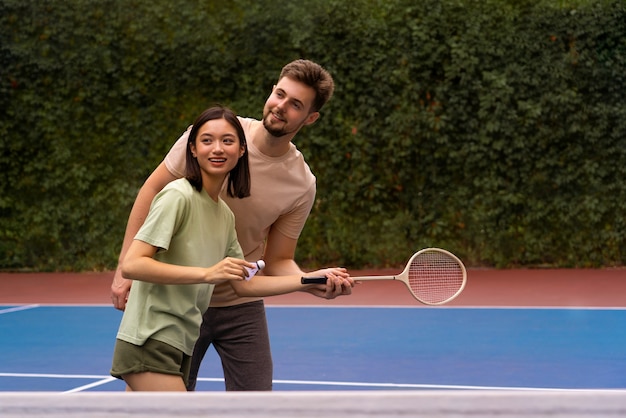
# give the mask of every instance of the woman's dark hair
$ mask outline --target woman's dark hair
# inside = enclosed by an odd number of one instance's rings
[[[240,122],[235,113],[230,109],[220,106],[216,106],[207,109],[196,119],[189,134],[186,155],[186,162],[185,177],[196,190],[200,191],[203,188],[201,170],[198,161],[192,154],[190,144],[195,145],[199,129],[207,122],[212,120],[223,119],[232,125],[236,130],[240,145],[244,147],[244,154],[239,158],[235,167],[229,172],[227,188],[227,196],[241,198],[250,196],[250,175],[247,144],[244,132]]]

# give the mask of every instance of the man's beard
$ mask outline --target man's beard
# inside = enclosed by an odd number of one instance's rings
[[[263,119],[263,124],[265,128],[272,136],[277,137],[281,137],[287,134],[287,133],[284,129],[272,128],[266,121],[266,119]]]
[[[268,121],[268,117],[270,117],[272,112],[269,112],[263,116],[263,124],[266,130],[273,136],[277,138],[291,134],[296,132],[300,129],[301,125],[292,130],[286,130],[287,123],[284,123],[283,128],[276,128],[272,127]]]

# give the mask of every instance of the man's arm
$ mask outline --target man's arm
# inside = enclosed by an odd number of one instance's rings
[[[111,287],[111,296],[114,307],[124,311],[132,281],[123,277],[122,272],[122,262],[135,236],[143,224],[149,212],[150,206],[155,196],[170,182],[177,178],[169,172],[163,161],[153,172],[145,182],[141,188],[134,203],[128,220],[121,252],[118,260],[118,264]]]
[[[271,227],[266,242],[264,258],[266,265],[263,271],[265,275],[277,276],[298,275],[302,275],[306,274],[300,268],[294,260],[297,243],[297,239],[293,239],[286,236],[280,232],[275,227]],[[336,277],[333,279],[329,279],[326,285],[320,285],[304,290],[316,296],[328,299],[333,299],[338,296],[343,295],[350,295],[354,282],[350,279]]]
[[[304,273],[294,260],[297,243],[297,239],[289,238],[280,232],[272,225],[269,231],[265,246],[264,259],[266,266],[263,271],[267,275],[277,276],[294,275],[300,275]]]

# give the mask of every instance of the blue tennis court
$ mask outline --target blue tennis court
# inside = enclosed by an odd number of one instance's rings
[[[626,310],[621,308],[519,308],[417,307],[267,306],[274,364],[274,387],[275,391],[487,389],[626,389]],[[109,306],[95,305],[34,305],[0,305],[0,391],[41,391],[66,392],[122,391],[124,384],[108,375],[115,336],[122,313]],[[219,357],[211,349],[205,358],[197,391],[224,391]]]

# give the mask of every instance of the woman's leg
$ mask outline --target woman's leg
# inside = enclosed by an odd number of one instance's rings
[[[126,390],[135,391],[187,391],[186,387],[182,377],[174,375],[150,372],[143,372],[124,375],[122,376],[128,386]]]

